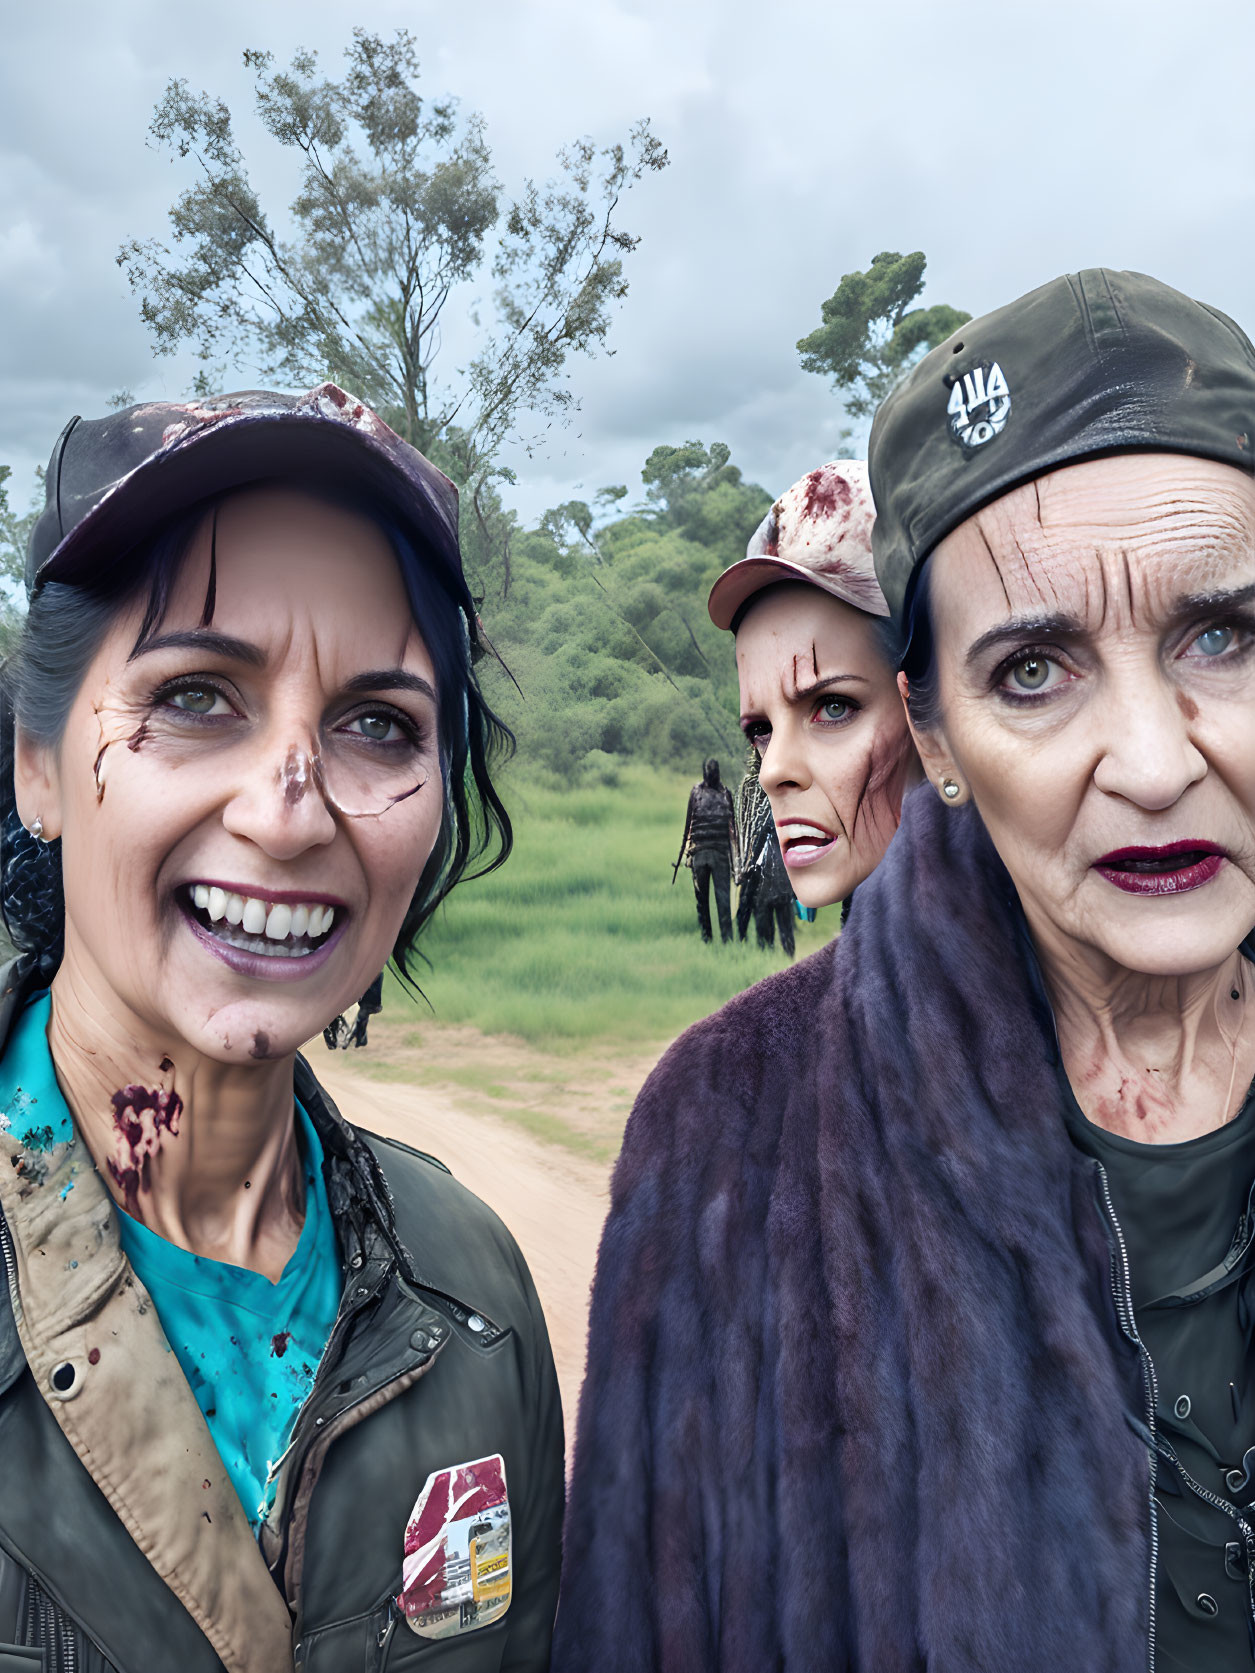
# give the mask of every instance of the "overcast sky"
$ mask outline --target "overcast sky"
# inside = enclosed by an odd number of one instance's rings
[[[583,132],[609,142],[647,114],[673,160],[627,200],[622,219],[643,241],[628,263],[631,291],[612,327],[613,357],[573,365],[583,411],[541,459],[519,459],[513,501],[527,519],[560,500],[620,481],[638,490],[642,461],[657,442],[726,440],[748,476],[776,492],[832,452],[845,419],[825,382],[799,369],[794,342],[819,323],[819,302],[880,250],[924,249],[929,260],[926,298],[982,312],[1065,270],[1098,264],[1147,270],[1255,325],[1252,279],[1255,232],[1255,9],[1250,0],[967,0],[759,0],[353,0],[221,0],[185,7],[152,0],[64,0],[52,7],[0,1],[0,462],[14,465],[20,504],[63,423],[73,414],[97,415],[122,387],[142,396],[183,394],[195,366],[190,360],[154,360],[115,254],[123,238],[163,235],[168,205],[191,176],[144,143],[153,105],[171,76],[248,107],[241,49],[315,47],[333,74],[354,23],[383,32],[405,24],[418,39],[427,93],[454,93],[484,116],[503,183],[546,173],[558,146]],[[257,185],[284,184],[242,126]]]

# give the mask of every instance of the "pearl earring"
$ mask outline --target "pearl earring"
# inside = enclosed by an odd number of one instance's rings
[[[44,840],[42,819],[37,816],[31,823],[29,827],[29,833],[35,840],[42,843]]]
[[[944,797],[948,800],[952,801],[960,795],[961,791],[960,785],[954,780],[950,778],[946,778],[942,783],[941,789]]]

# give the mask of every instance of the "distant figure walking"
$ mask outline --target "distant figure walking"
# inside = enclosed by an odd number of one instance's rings
[[[759,781],[760,753],[751,743],[747,764],[736,795],[735,816],[739,842],[740,863],[736,875],[739,891],[736,918],[736,929],[739,940],[745,942],[752,917],[761,874],[755,857],[760,853],[767,830],[772,826],[773,818],[769,801]]]
[[[737,876],[740,887],[736,923],[740,940],[745,940],[752,915],[759,948],[771,948],[778,926],[782,950],[791,958],[794,954],[794,893],[776,832],[770,801],[759,780],[760,755],[755,749],[737,791],[736,809],[741,861]]]
[[[713,940],[709,896],[713,884],[722,941],[726,943],[732,940],[731,881],[737,837],[731,793],[721,781],[718,760],[709,757],[704,763],[702,782],[694,786],[690,794],[680,857],[675,864],[687,863],[692,871],[699,925],[703,941]]]

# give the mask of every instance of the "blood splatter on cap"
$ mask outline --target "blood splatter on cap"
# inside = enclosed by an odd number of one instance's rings
[[[748,600],[759,591],[786,580],[810,584],[868,614],[884,618],[890,613],[873,568],[871,537],[874,513],[866,465],[860,460],[831,461],[807,473],[777,500],[748,543],[746,557],[731,565],[717,580],[708,599],[709,614],[717,627],[729,629]]]
[[[24,577],[31,596],[51,580],[89,588],[171,516],[197,501],[263,481],[279,479],[349,492],[384,505],[413,535],[464,614],[473,645],[478,623],[463,573],[458,542],[458,494],[454,484],[362,402],[330,382],[298,395],[249,390],[188,403],[144,402],[95,420],[71,419],[53,449],[46,476],[46,504],[31,533]]]

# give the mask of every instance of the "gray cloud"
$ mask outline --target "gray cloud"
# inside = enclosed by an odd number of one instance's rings
[[[659,441],[726,439],[747,474],[776,491],[835,447],[844,416],[821,380],[800,372],[794,348],[843,274],[886,247],[929,252],[929,296],[980,312],[1065,269],[1098,263],[1147,269],[1253,323],[1250,293],[1255,217],[1250,76],[1255,17],[1246,1],[1060,0],[1039,4],[780,0],[770,9],[746,0],[616,0],[489,0],[474,7],[359,0],[351,20],[384,31],[405,23],[418,37],[429,92],[453,91],[485,115],[504,181],[545,174],[556,147],[583,131],[608,140],[647,113],[672,152],[673,167],[628,199],[623,218],[644,240],[628,264],[632,291],[613,328],[613,357],[571,367],[583,410],[531,460],[518,453],[515,502],[527,517],[577,490],[621,480],[636,488],[644,455]],[[195,367],[185,357],[154,363],[114,255],[123,237],[161,235],[166,207],[188,176],[144,145],[146,122],[168,77],[179,74],[245,108],[249,83],[238,59],[243,46],[316,47],[332,67],[351,25],[338,2],[219,0],[211,13],[136,0],[75,4],[6,18],[0,97],[0,457],[27,479],[72,411],[97,412],[120,386],[147,395],[184,389]],[[293,178],[241,123],[257,184],[283,201]]]

